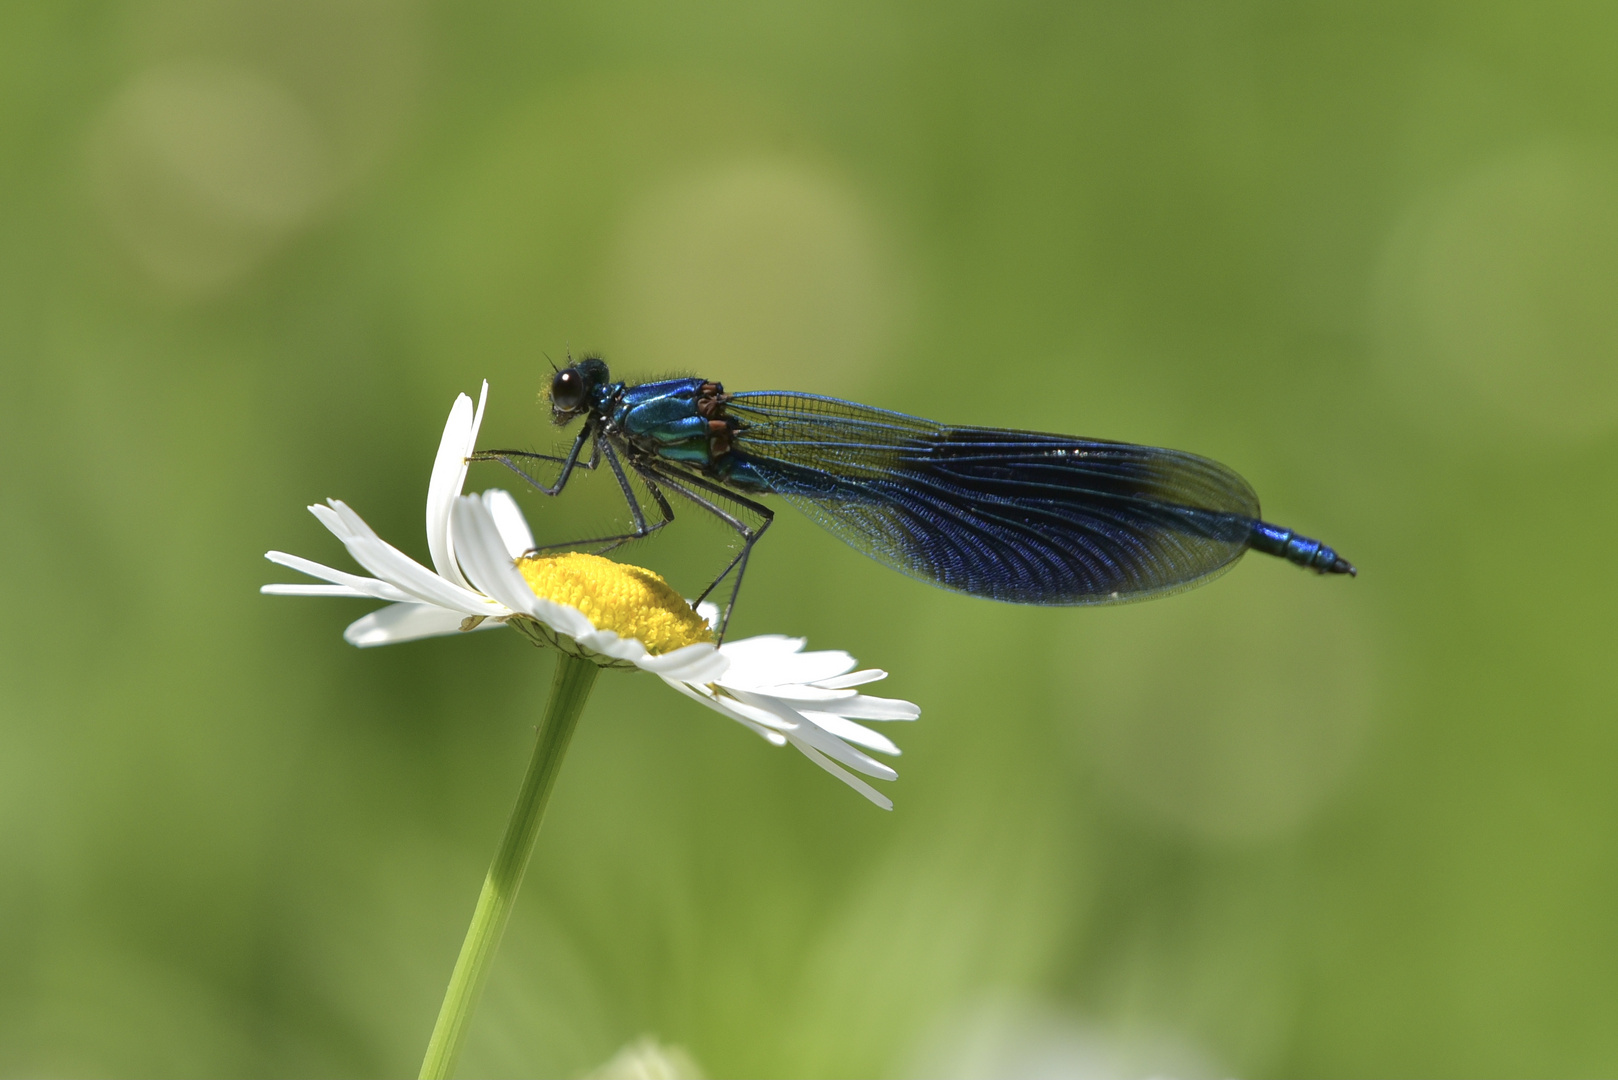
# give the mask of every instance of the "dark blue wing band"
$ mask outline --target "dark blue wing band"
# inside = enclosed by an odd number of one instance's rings
[[[1005,601],[1053,605],[1108,603],[1139,599],[1190,586],[1228,567],[1245,549],[1259,514],[1258,500],[1241,476],[1215,462],[1187,453],[1128,444],[996,429],[945,426],[844,401],[786,393],[735,394],[727,409],[741,424],[732,451],[753,475],[852,546],[912,576],[958,591]]]

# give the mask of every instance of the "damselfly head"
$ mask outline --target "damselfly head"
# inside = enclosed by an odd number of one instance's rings
[[[588,411],[596,389],[608,380],[607,364],[599,358],[587,356],[554,374],[550,389],[550,398],[555,422],[564,424],[579,415]]]

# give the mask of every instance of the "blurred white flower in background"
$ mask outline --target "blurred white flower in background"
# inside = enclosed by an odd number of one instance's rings
[[[276,3],[161,3],[130,5],[119,21],[124,36],[119,52],[130,66],[128,80],[112,90],[85,130],[85,177],[90,195],[141,278],[177,300],[196,301],[229,293],[333,210],[386,158],[419,101],[426,43],[424,15],[415,0],[352,0],[339,4],[286,0]]]
[[[933,1080],[1146,1080],[1152,1078],[1187,1080],[1224,1075],[1199,1049],[1173,1032],[1130,1025],[1117,1029],[1086,1022],[1051,1004],[1011,994],[991,996],[950,1011],[932,1026],[914,1050],[906,1075]]]
[[[662,1044],[652,1036],[644,1036],[624,1046],[606,1062],[586,1076],[586,1080],[701,1080],[704,1074],[691,1056],[682,1046]]]

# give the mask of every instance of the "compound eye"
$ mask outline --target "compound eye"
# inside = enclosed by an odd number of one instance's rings
[[[570,412],[580,409],[584,402],[585,394],[585,380],[575,368],[567,368],[554,375],[551,391],[551,399],[554,410]]]

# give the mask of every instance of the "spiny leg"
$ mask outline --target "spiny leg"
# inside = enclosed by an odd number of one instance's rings
[[[662,516],[661,520],[648,526],[632,487],[612,447],[608,444],[605,449],[607,459],[624,495],[636,524],[636,532],[617,537],[603,538],[608,545],[598,550],[595,554],[604,554],[629,541],[642,538],[670,523],[674,518],[674,512],[660,488],[649,477],[642,475],[641,479],[655,501]]]
[[[612,446],[603,439],[597,438],[589,462],[579,462],[577,467],[595,469],[604,455],[617,481],[633,518],[635,529],[630,532],[600,537],[584,538],[532,547],[524,554],[531,557],[547,551],[602,545],[594,554],[603,554],[629,541],[643,538],[670,523],[674,518],[673,510],[660,490],[648,480],[647,486],[655,501],[662,516],[659,521],[649,523]],[[548,456],[508,451],[486,451],[475,460],[497,460],[518,472],[532,483],[533,479],[499,455],[517,455],[548,460],[564,460]],[[559,491],[565,480],[559,480],[555,491],[538,484],[539,489],[551,495]]]
[[[645,478],[654,475],[675,492],[716,516],[737,531],[743,538],[743,547],[693,603],[694,608],[708,597],[725,577],[735,570],[732,592],[721,617],[717,631],[719,642],[723,641],[750,555],[753,546],[773,522],[773,510],[704,479],[686,473],[674,474],[666,470],[641,466],[636,469]],[[737,504],[759,517],[761,522],[754,528],[691,488],[711,493]]]
[[[605,457],[621,489],[635,524],[634,532],[547,545],[532,549],[532,553],[559,548],[603,544],[594,554],[604,554],[627,542],[643,538],[674,520],[674,512],[660,489],[648,477],[641,476],[658,507],[663,519],[654,523],[648,523],[639,502],[611,444],[598,439],[594,458]]]
[[[588,462],[578,462],[584,443],[593,435],[593,428],[586,423],[575,439],[569,452],[565,458],[517,450],[497,450],[475,451],[466,461],[494,461],[504,465],[537,490],[551,496],[558,495],[565,487],[575,466],[593,471],[599,464],[603,442],[598,436],[594,441]],[[562,467],[554,484],[547,485],[533,477],[513,460],[562,462]]]

